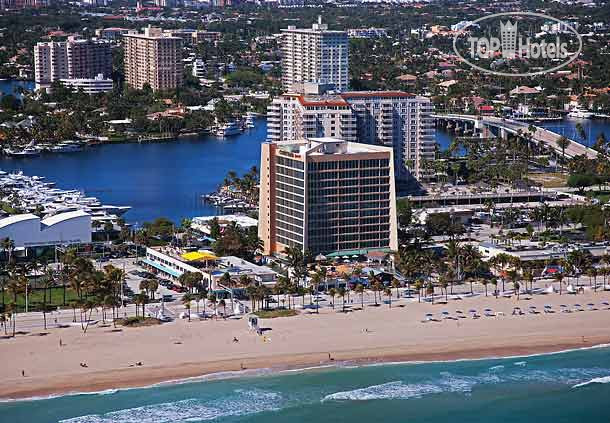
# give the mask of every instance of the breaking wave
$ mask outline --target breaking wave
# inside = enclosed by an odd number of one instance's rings
[[[225,417],[245,415],[280,409],[281,405],[281,396],[277,393],[258,390],[235,390],[233,394],[222,400],[205,401],[196,399],[190,399],[143,406],[115,411],[103,414],[87,415],[61,420],[59,423],[165,423],[201,421],[212,420]]]
[[[394,381],[382,384],[365,387],[352,390],[333,393],[325,396],[321,401],[358,401],[394,399],[403,399],[420,398],[427,395],[447,393],[459,393],[468,394],[478,385],[488,385],[506,383],[533,383],[556,384],[582,386],[593,383],[610,383],[610,376],[600,376],[607,375],[610,369],[596,368],[566,368],[554,370],[527,370],[521,369],[510,372],[506,371],[502,366],[495,366],[475,376],[465,376],[452,374],[448,372],[440,372],[440,377],[416,383],[410,383],[402,381]],[[588,382],[582,382],[588,379]]]

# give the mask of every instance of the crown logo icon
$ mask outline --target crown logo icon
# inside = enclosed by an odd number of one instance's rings
[[[505,23],[500,21],[500,30],[502,53],[502,58],[513,59],[515,56],[516,51],[517,31],[517,23],[511,23],[509,20]]]

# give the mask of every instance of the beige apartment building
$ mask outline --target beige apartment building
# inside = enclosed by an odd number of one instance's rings
[[[48,87],[52,82],[65,79],[73,79],[94,78],[100,74],[107,78],[111,77],[112,69],[112,59],[111,46],[107,41],[92,39],[83,39],[76,37],[70,37],[65,41],[40,42],[35,45],[34,50],[35,81],[38,89]]]
[[[174,89],[182,85],[183,71],[181,52],[182,42],[181,38],[164,34],[160,28],[146,27],[143,33],[129,33],[124,35],[124,62],[126,82],[131,88],[142,89],[147,83],[154,91]]]
[[[435,156],[434,121],[432,117],[433,107],[429,98],[415,95],[400,91],[377,91],[349,92],[338,94],[286,94],[274,99],[268,108],[268,141],[275,142],[317,137],[336,137],[346,141],[385,146],[393,148],[396,174],[397,178],[406,178],[407,170],[418,179],[425,179],[426,175],[423,166],[424,160],[433,160]]]
[[[313,24],[312,28],[300,29],[290,25],[287,29],[282,29],[282,83],[285,91],[300,91],[299,86],[304,83],[331,84],[336,91],[344,91],[348,89],[349,79],[348,37],[346,31],[331,31],[326,24],[322,24],[320,16],[317,23]]]
[[[398,246],[393,152],[391,148],[356,143],[334,138],[314,138],[310,139],[263,144],[261,155],[260,205],[259,210],[259,236],[264,244],[264,254],[281,254],[287,246],[296,247],[314,254],[344,252],[348,254],[359,254],[379,250],[387,251],[396,250]]]

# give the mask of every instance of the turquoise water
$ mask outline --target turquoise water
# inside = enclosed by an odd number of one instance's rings
[[[219,380],[211,380],[95,394],[66,396],[52,399],[6,403],[0,404],[0,415],[5,422],[119,423],[207,422],[335,422],[368,423],[372,421],[395,422],[527,422],[538,423],[609,422],[610,418],[606,403],[610,390],[610,348],[598,348],[557,354],[516,358],[419,364],[399,364],[346,368],[330,368]]]

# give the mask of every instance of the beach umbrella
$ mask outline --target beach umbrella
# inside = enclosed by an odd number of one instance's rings
[[[356,255],[353,255],[350,257],[354,258],[358,258],[360,256]]]
[[[341,257],[344,259],[348,259],[350,257],[346,255],[345,255]]]
[[[473,309],[471,309],[470,308],[469,313],[477,313],[477,310]]]
[[[579,304],[574,304],[575,307],[581,307],[581,305]]]
[[[426,317],[431,317],[434,315],[431,313],[426,313]]]
[[[483,310],[486,312],[490,312],[493,310],[491,309],[487,308]]]
[[[601,304],[605,306],[610,306],[610,303],[606,302],[608,301],[603,301]]]
[[[315,258],[316,261],[322,261],[326,260],[326,257],[322,254],[318,254]]]
[[[462,314],[464,313],[460,310],[456,310],[455,313],[458,314]]]
[[[550,309],[553,307],[550,305],[545,305],[544,308],[546,309]]]

